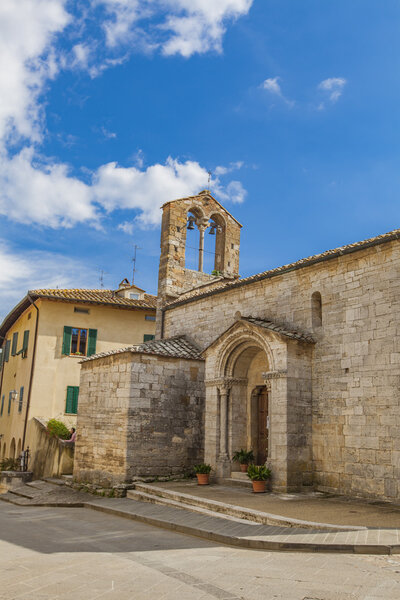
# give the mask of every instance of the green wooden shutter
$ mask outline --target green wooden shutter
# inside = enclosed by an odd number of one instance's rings
[[[95,354],[96,352],[97,331],[96,329],[89,329],[88,343],[87,350],[87,356],[91,356]]]
[[[144,334],[144,338],[143,341],[145,342],[150,341],[155,339],[155,335],[151,334]]]
[[[67,390],[66,407],[65,412],[69,414],[77,414],[78,402],[79,390],[79,386],[67,386]]]
[[[10,390],[9,395],[8,410],[8,414],[10,414],[11,410],[12,394],[12,393]]]
[[[4,353],[4,362],[8,362],[9,361],[10,349],[10,340],[7,340],[6,343]]]
[[[71,343],[72,331],[72,327],[68,326],[64,326],[62,352],[63,355],[70,355]]]
[[[23,341],[22,352],[22,358],[26,358],[27,357],[27,353],[29,341],[29,330],[25,330],[27,331],[24,331]]]
[[[4,350],[0,349],[0,371],[3,365],[4,354]]]
[[[65,411],[67,413],[72,413],[73,403],[74,387],[72,386],[67,386],[66,408]]]
[[[18,408],[18,412],[22,412],[23,402],[24,391],[24,387],[22,385],[20,389],[19,399]]]
[[[78,406],[79,388],[79,386],[75,386],[77,387],[74,387],[73,400],[73,413],[76,414],[77,414]]]
[[[12,344],[11,355],[14,356],[17,354],[18,336],[18,332],[15,332],[13,335],[12,340]]]
[[[4,415],[3,414],[4,405],[5,395],[3,394],[1,402],[1,409],[0,416]]]

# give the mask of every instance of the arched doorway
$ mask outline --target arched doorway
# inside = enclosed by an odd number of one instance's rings
[[[235,348],[227,363],[227,371],[232,382],[229,393],[228,401],[229,413],[228,425],[229,437],[229,456],[233,455],[235,451],[244,448],[253,450],[257,464],[264,464],[268,457],[269,407],[268,391],[262,374],[269,370],[269,359],[263,348],[247,340]]]
[[[16,445],[14,437],[11,442],[10,449],[10,458],[14,459],[15,457],[15,455]]]
[[[19,439],[17,449],[17,456],[18,458],[21,454],[22,448],[22,444],[21,439]]]

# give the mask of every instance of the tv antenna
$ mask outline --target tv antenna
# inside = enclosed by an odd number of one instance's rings
[[[108,274],[107,272],[102,269],[100,269],[100,272],[99,281],[101,289],[105,288],[104,287],[104,275]]]
[[[137,251],[138,250],[143,249],[135,244],[134,247],[134,255],[132,259],[133,264],[132,277],[132,286],[134,283],[136,269]]]
[[[208,171],[208,188],[210,185],[212,174],[212,172],[210,171]]]

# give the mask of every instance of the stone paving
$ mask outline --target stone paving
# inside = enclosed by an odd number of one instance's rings
[[[0,502],[0,600],[149,600],[153,597],[162,600],[398,600],[400,596],[400,557],[262,552],[218,545],[211,542],[84,509],[20,507]]]
[[[161,505],[121,498],[103,498],[76,492],[71,489],[39,481],[19,488],[18,493],[23,495],[3,494],[0,499],[12,502],[21,506],[56,506],[85,507],[94,510],[156,526],[176,532],[184,533],[221,543],[250,548],[268,550],[297,550],[311,552],[336,552],[378,554],[400,554],[400,529],[395,527],[387,528],[361,528],[351,531],[347,527],[332,529],[285,527],[274,525],[265,525],[239,519],[228,518],[218,513],[200,514],[187,509]],[[25,497],[28,493],[32,495],[30,499]]]

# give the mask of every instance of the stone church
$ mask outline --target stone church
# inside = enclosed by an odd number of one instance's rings
[[[253,449],[258,464],[266,462],[272,471],[273,491],[298,491],[311,489],[392,500],[400,498],[399,475],[400,441],[400,230],[336,249],[240,280],[239,276],[240,223],[205,190],[198,195],[166,203],[163,208],[156,339],[147,343],[96,355],[82,361],[74,479],[108,486],[140,476],[163,476],[187,473],[196,462],[211,463],[216,481],[224,481],[237,466],[230,461],[234,452],[241,448]],[[185,255],[188,230],[198,229],[198,270],[188,269]],[[206,232],[215,234],[215,263],[211,275],[203,272],[204,244]]]

